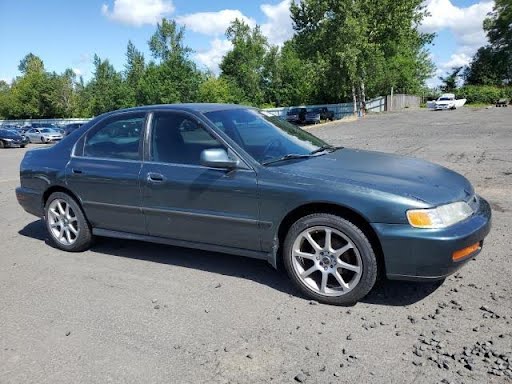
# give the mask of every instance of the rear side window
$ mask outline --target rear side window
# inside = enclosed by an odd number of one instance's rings
[[[145,118],[145,113],[138,113],[126,115],[117,116],[104,122],[87,134],[84,145],[83,155],[86,157],[91,157],[115,159],[128,160],[140,160]]]

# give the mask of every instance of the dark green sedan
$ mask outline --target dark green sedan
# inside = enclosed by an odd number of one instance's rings
[[[252,108],[235,105],[211,104],[179,104],[148,106],[112,112],[93,119],[52,147],[27,152],[20,167],[21,186],[15,190],[18,200],[26,211],[44,218],[51,240],[56,247],[66,251],[82,251],[90,248],[94,235],[154,242],[264,259],[277,268],[284,267],[293,283],[309,298],[331,304],[351,304],[363,298],[373,287],[378,274],[392,279],[421,280],[442,279],[455,271],[480,252],[491,225],[491,211],[488,203],[476,193],[466,178],[446,168],[420,160],[382,153],[331,146],[300,128]]]

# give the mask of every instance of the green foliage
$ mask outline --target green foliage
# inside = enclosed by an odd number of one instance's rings
[[[463,68],[464,67],[454,67],[456,68],[452,68],[452,72],[448,75],[445,77],[439,77],[439,80],[441,80],[443,84],[440,86],[442,92],[452,92],[456,90],[457,86],[458,78],[459,80],[461,72]]]
[[[369,2],[346,0],[331,1],[321,0],[304,0],[298,3],[292,3],[291,11],[296,33],[294,40],[302,59],[313,62],[318,72],[318,79],[316,99],[323,102],[338,102],[347,99],[356,86],[361,94],[365,92],[371,95],[387,93],[391,87],[417,92],[432,72],[433,66],[424,48],[425,44],[431,42],[433,35],[419,33],[417,26],[426,14],[421,0],[384,0],[377,2]]]
[[[226,37],[233,45],[233,49],[226,54],[219,65],[222,72],[221,76],[236,86],[237,94],[241,103],[248,102],[257,105],[261,105],[264,101],[264,91],[262,87],[262,76],[268,44],[258,25],[253,29],[243,21],[236,19],[229,27],[226,32]]]
[[[472,85],[497,85],[502,83],[503,73],[507,72],[505,67],[504,69],[504,64],[506,61],[502,52],[496,52],[490,45],[479,49],[473,58],[471,63],[464,71],[465,84]]]
[[[497,99],[504,98],[512,99],[512,87],[484,86],[466,85],[456,90],[456,98],[466,98],[468,103],[473,104],[477,103],[482,104],[491,104],[495,103]]]
[[[222,77],[216,77],[212,75],[208,75],[202,83],[200,84],[198,94],[198,101],[208,103],[236,103],[239,101],[233,96],[236,92],[235,89],[235,85],[229,82],[226,78]]]
[[[126,92],[126,86],[120,73],[119,74],[108,60],[103,60],[95,54],[93,62],[95,67],[92,80],[88,83],[84,90],[85,96],[87,99],[85,113],[93,116],[124,107],[129,106],[128,92]]]
[[[493,10],[484,21],[484,29],[487,33],[489,45],[479,49],[468,68],[465,71],[465,78],[466,84],[473,85],[500,85],[512,83],[512,2],[509,0],[496,0]]]

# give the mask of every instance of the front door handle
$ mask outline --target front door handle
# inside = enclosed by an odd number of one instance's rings
[[[83,173],[82,170],[78,169],[72,169],[72,173],[75,174],[81,174]]]
[[[147,181],[151,183],[161,183],[165,181],[165,177],[161,174],[151,172],[147,174]]]

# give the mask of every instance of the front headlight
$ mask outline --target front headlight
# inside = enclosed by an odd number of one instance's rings
[[[416,209],[407,211],[407,218],[411,226],[418,228],[429,228],[433,229],[438,228],[445,228],[464,220],[473,214],[472,208],[465,202],[456,202],[430,209]]]

